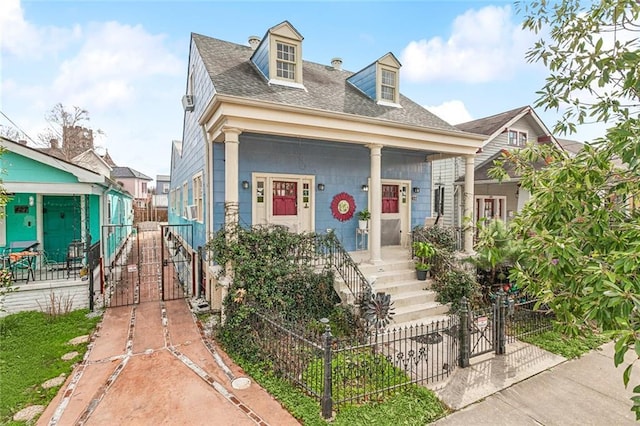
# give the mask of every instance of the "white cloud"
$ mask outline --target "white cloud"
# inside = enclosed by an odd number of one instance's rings
[[[451,124],[457,124],[467,122],[473,119],[462,101],[458,100],[453,100],[449,101],[446,101],[439,105],[433,106],[423,106],[429,111]]]
[[[60,72],[53,84],[53,90],[60,99],[65,99],[77,105],[92,105],[100,109],[123,104],[135,98],[138,94],[136,87],[145,83],[150,77],[165,76],[178,76],[182,74],[185,67],[180,59],[166,49],[163,44],[165,36],[148,34],[141,25],[131,26],[115,22],[92,24],[85,29],[86,36],[82,46],[74,57],[63,62],[60,66]]]
[[[535,38],[533,35],[521,29],[519,24],[514,22],[510,6],[506,5],[502,7],[488,6],[478,10],[469,10],[454,20],[450,37],[446,40],[440,37],[435,37],[428,40],[410,41],[401,54],[404,76],[413,81],[422,81],[445,80],[473,83],[486,82],[505,78],[511,75],[521,66],[525,64],[524,54]]]
[[[25,58],[38,58],[46,54],[54,54],[66,47],[68,43],[81,38],[82,34],[81,28],[77,25],[70,28],[61,28],[52,26],[36,27],[26,20],[19,0],[1,0],[0,5],[0,30],[0,50],[14,56]]]

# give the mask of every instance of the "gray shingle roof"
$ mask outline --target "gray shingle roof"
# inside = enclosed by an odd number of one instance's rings
[[[490,116],[463,123],[457,124],[456,127],[462,131],[480,134],[489,136],[498,130],[516,116],[529,107],[530,106],[525,106]]]
[[[306,90],[277,85],[268,85],[264,78],[249,60],[253,52],[250,47],[228,42],[198,34],[192,33],[192,38],[209,74],[217,93],[234,96],[294,106],[306,107],[333,112],[350,114],[435,129],[456,132],[460,130],[441,119],[408,98],[400,95],[401,108],[378,105],[345,80],[355,73],[343,70],[335,70],[332,66],[303,61],[303,83]]]
[[[111,178],[136,178],[151,181],[152,178],[129,167],[114,167],[111,173]]]

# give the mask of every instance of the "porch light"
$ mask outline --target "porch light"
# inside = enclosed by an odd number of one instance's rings
[[[416,194],[420,193],[420,188],[418,187],[413,187],[412,190],[413,193]]]
[[[368,192],[369,190],[369,188],[367,184],[364,185],[363,184],[361,188],[363,192]]]
[[[317,186],[318,191],[324,191],[325,189],[325,185],[323,183],[319,183]]]
[[[242,181],[242,188],[245,189],[249,189],[249,182],[245,180],[246,181]]]
[[[34,204],[34,198],[33,196],[29,196],[29,199],[28,200],[29,206],[33,206]]]

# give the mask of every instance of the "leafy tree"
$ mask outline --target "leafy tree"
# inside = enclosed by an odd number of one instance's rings
[[[555,128],[556,132],[574,132],[577,125],[592,122],[606,123],[608,129],[605,136],[588,145],[576,156],[571,156],[549,145],[532,145],[512,154],[506,154],[498,166],[510,161],[521,176],[521,186],[531,192],[531,198],[514,222],[513,230],[522,243],[521,255],[511,277],[552,308],[568,332],[577,333],[580,328],[591,324],[617,337],[615,348],[615,366],[623,364],[626,352],[632,350],[634,363],[640,356],[640,213],[637,208],[640,204],[640,43],[637,36],[640,29],[640,4],[635,0],[604,0],[584,3],[579,0],[546,1],[538,0],[517,5],[525,15],[524,28],[540,33],[548,31],[548,37],[540,39],[527,53],[529,61],[545,63],[550,73],[535,105],[547,109],[567,108]],[[640,385],[634,388],[633,409],[640,420]],[[624,370],[623,382],[628,385],[633,363]],[[498,167],[492,171],[494,177],[505,178],[505,169]],[[542,161],[547,165],[541,169],[533,166]]]

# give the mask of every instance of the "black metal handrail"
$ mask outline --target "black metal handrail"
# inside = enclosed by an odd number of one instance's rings
[[[301,254],[313,257],[313,263],[317,266],[328,266],[335,270],[342,279],[358,304],[367,299],[372,295],[372,289],[371,285],[348,253],[342,245],[335,234],[331,233],[324,235],[312,234],[307,248],[300,250]]]

